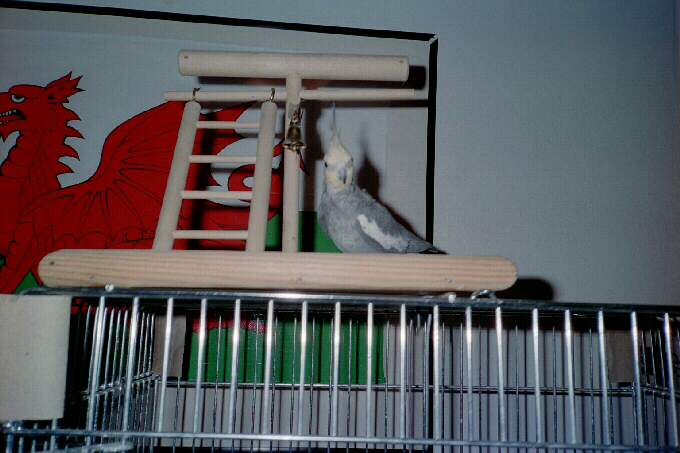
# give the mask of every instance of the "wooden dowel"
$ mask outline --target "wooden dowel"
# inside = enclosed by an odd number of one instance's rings
[[[265,244],[271,187],[271,179],[276,117],[277,108],[275,102],[267,101],[262,104],[260,121],[261,127],[258,138],[254,176],[254,184],[248,222],[248,238],[245,251],[252,252],[264,252]]]
[[[157,226],[153,246],[154,250],[169,251],[173,246],[173,232],[177,226],[182,201],[181,190],[185,187],[189,168],[189,156],[192,154],[196,132],[196,123],[200,114],[200,104],[194,101],[189,101],[185,105],[181,124],[173,156],[172,162]]]
[[[320,90],[301,90],[300,97],[304,100],[331,101],[378,101],[401,100],[409,100],[415,98],[415,89],[352,89]]]
[[[180,192],[183,199],[203,199],[210,200],[214,199],[229,200],[250,200],[252,197],[252,192],[246,191],[231,191],[227,192],[213,191],[194,191],[184,190]]]
[[[244,240],[248,239],[248,231],[242,230],[176,230],[173,234],[174,239],[196,239],[229,240]]]
[[[285,53],[201,51],[182,50],[178,55],[179,71],[182,75],[197,76],[220,77],[279,78],[284,78],[292,74],[296,74],[305,79],[330,80],[395,81],[404,82],[409,78],[409,61],[407,56],[324,54]]]
[[[189,163],[214,163],[255,164],[256,160],[256,156],[233,156],[211,155],[193,155],[189,157]]]
[[[202,129],[242,129],[255,130],[259,129],[259,123],[242,123],[231,121],[197,121],[197,128]]]
[[[269,100],[271,96],[271,90],[265,91],[246,91],[220,92],[198,91],[194,93],[190,91],[171,91],[163,93],[165,101],[187,101],[193,99],[199,102],[241,102],[262,101]],[[276,91],[274,98],[275,101],[285,101],[285,92],[281,91]]]
[[[298,211],[299,197],[299,179],[300,157],[298,153],[284,148],[284,169],[283,192],[282,237],[282,252],[298,252],[298,233],[299,215]],[[301,89],[301,78],[297,75],[293,74],[286,77],[286,90],[289,96],[286,103],[285,120],[285,134],[287,135],[290,122],[293,114],[300,105],[300,100],[299,93]]]
[[[300,98],[304,100],[343,101],[375,101],[408,100],[415,99],[416,93],[414,89],[367,89],[326,89],[300,90]],[[198,91],[195,94],[189,91],[181,92],[177,90],[163,94],[166,101],[188,101],[194,99],[199,102],[236,102],[265,101],[271,99],[271,91],[218,92]],[[287,93],[283,90],[277,90],[273,100],[277,102],[283,102],[287,100]]]
[[[460,257],[441,255],[425,255],[301,253],[218,251],[191,251],[181,250],[166,252],[147,250],[61,250],[48,255],[40,262],[39,275],[46,285],[56,287],[97,287],[111,284],[122,287],[240,288],[245,289],[304,289],[330,291],[427,292],[470,291],[485,289],[497,291],[510,287],[516,281],[516,269],[512,262],[503,257]]]

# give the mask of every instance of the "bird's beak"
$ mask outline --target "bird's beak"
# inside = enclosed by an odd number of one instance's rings
[[[345,168],[341,168],[338,175],[340,180],[341,180],[343,185],[347,184],[346,183],[347,175],[347,171]]]

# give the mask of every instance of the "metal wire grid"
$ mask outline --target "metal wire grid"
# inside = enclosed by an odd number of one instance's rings
[[[675,450],[679,444],[675,386],[677,354],[680,348],[677,310],[667,307],[600,306],[486,299],[242,293],[108,292],[75,291],[71,331],[66,415],[62,420],[9,422],[3,429],[6,453],[77,448],[90,450],[217,449],[241,450],[358,448],[367,449],[452,450],[463,447],[592,450]],[[188,327],[180,354],[173,353],[177,322]],[[181,372],[170,374],[177,356],[185,361]]]

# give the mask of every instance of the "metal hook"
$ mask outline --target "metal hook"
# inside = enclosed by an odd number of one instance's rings
[[[484,289],[473,292],[470,296],[470,299],[476,300],[477,299],[485,298],[493,300],[497,299],[495,294],[493,291],[485,289]]]
[[[200,87],[195,87],[197,88],[193,88],[192,92],[192,96],[191,100],[194,101],[196,101],[196,94],[200,89]]]
[[[271,92],[270,96],[269,101],[273,102],[274,101],[275,93],[275,88],[271,88]]]

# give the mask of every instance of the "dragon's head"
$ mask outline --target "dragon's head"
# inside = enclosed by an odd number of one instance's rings
[[[6,92],[0,92],[0,139],[5,140],[12,133],[18,131],[24,135],[27,131],[65,126],[68,121],[80,119],[76,114],[63,105],[69,102],[69,97],[82,90],[77,87],[81,77],[71,78],[71,72],[63,77],[53,81],[44,87],[33,85],[15,85]]]

